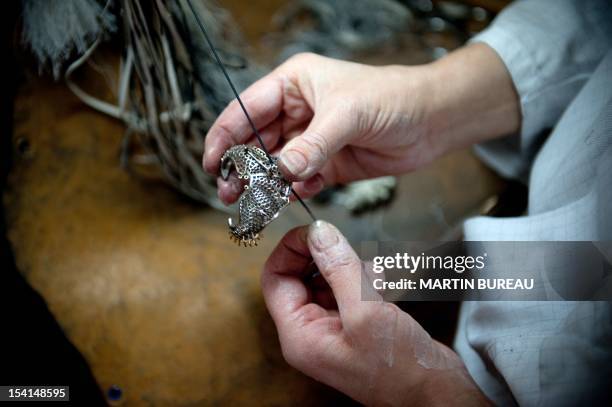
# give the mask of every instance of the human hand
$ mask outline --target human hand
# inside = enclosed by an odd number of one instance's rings
[[[402,174],[422,166],[449,151],[516,131],[520,123],[520,108],[510,75],[494,50],[483,44],[472,44],[431,64],[416,66],[395,66],[377,67],[336,60],[312,54],[298,54],[245,90],[241,97],[267,147],[280,157],[280,169],[288,179],[295,182],[294,189],[305,198],[318,193],[324,186],[377,176]],[[222,113],[211,128],[205,140],[204,168],[211,174],[218,174],[221,155],[232,145],[246,143],[257,144],[253,132],[238,103],[234,101]],[[237,177],[226,181],[218,178],[219,198],[226,203],[234,202],[243,190]]]
[[[291,230],[280,242],[267,261],[262,276],[262,288],[268,309],[276,325],[283,354],[289,364],[315,379],[335,388],[362,403],[370,405],[483,405],[489,403],[475,385],[458,356],[445,346],[431,339],[425,330],[413,319],[394,305],[380,301],[361,301],[361,281],[362,263],[346,240],[334,226],[318,220],[309,227],[301,227]],[[324,280],[318,283],[310,279],[313,261]]]
[[[419,93],[411,89],[420,83],[416,68],[395,66],[375,67],[332,59],[312,54],[301,54],[292,58],[243,92],[241,97],[268,149],[280,154],[280,169],[290,181],[298,181],[293,188],[305,198],[318,193],[325,184],[345,183],[354,180],[405,172],[424,164],[436,156],[436,149],[420,126],[423,105],[419,100]],[[213,174],[218,172],[220,158],[224,151],[235,144],[248,143],[257,144],[253,132],[238,103],[234,101],[221,114],[206,136],[204,168]],[[235,178],[225,181],[219,179],[219,196],[226,204],[236,200],[242,188]]]

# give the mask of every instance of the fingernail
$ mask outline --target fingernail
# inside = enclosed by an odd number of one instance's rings
[[[206,171],[212,173],[214,166],[214,162],[209,158],[215,156],[215,148],[209,148],[211,149],[207,149],[203,155],[202,161],[203,167]]]
[[[310,229],[310,236],[313,243],[316,249],[321,250],[325,250],[331,247],[339,242],[338,234],[335,229],[329,224],[323,221],[318,220],[311,224]]]
[[[281,154],[280,159],[281,164],[293,175],[298,175],[304,171],[307,166],[307,162],[305,156],[301,152],[294,150],[290,150]]]

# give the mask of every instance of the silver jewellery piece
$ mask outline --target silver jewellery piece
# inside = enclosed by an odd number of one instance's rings
[[[291,193],[291,183],[284,179],[278,168],[277,159],[268,155],[258,147],[246,145],[237,145],[232,147],[224,153],[221,159],[221,176],[225,181],[229,178],[232,168],[235,168],[239,179],[248,181],[239,200],[239,211],[238,224],[234,224],[231,216],[228,220],[231,238],[240,245],[249,246],[257,245],[257,241],[260,237],[260,232],[273,220],[277,218],[279,214],[289,203],[289,197]]]

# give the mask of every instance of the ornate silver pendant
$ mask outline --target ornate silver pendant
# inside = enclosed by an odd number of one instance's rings
[[[221,177],[227,181],[233,167],[236,171],[239,179],[249,181],[244,187],[244,191],[239,199],[239,212],[238,223],[234,224],[231,216],[228,220],[231,238],[240,245],[247,246],[257,245],[257,241],[263,228],[278,216],[281,211],[289,204],[289,198],[291,191],[291,183],[284,179],[277,166],[277,159],[273,157],[271,161],[263,150],[255,146],[243,145],[236,145],[227,150],[221,158]]]

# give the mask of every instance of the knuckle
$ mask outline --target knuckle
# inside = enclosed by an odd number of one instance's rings
[[[400,311],[398,307],[393,304],[382,302],[377,304],[372,311],[370,318],[376,321],[380,325],[387,327],[391,327],[397,324],[397,320],[399,316]]]
[[[216,124],[217,130],[220,134],[219,138],[226,139],[228,138],[234,142],[236,141],[234,132],[232,129],[232,123],[223,118],[220,118],[217,122]]]
[[[326,268],[330,270],[329,275],[339,271],[352,271],[357,270],[361,268],[361,262],[352,252],[344,254],[329,256],[325,263]]]
[[[374,304],[365,308],[363,311],[352,316],[350,325],[353,332],[360,334],[368,332],[377,327],[391,327],[396,324],[401,310],[396,305],[389,303],[382,302]]]
[[[370,314],[367,312],[354,312],[346,316],[347,322],[347,331],[353,335],[350,336],[354,338],[359,336],[362,332],[368,330],[372,322]]]
[[[303,142],[306,144],[307,148],[316,159],[322,161],[326,161],[328,156],[329,150],[329,143],[327,139],[320,133],[312,131],[308,133],[306,137],[303,138]]]
[[[319,56],[311,52],[300,52],[291,57],[287,62],[293,64],[305,64],[310,62],[318,57]]]
[[[376,304],[371,311],[370,317],[387,325],[395,322],[399,316],[400,310],[395,304],[385,302],[381,302]]]
[[[361,261],[353,256],[328,256],[328,259],[324,261],[324,263],[320,265],[320,270],[324,276],[325,280],[332,286],[342,284],[349,280],[359,278],[359,274],[361,266]]]

